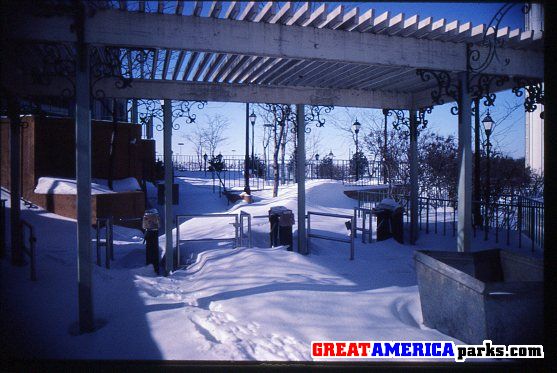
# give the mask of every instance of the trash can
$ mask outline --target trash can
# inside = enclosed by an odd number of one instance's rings
[[[151,209],[145,211],[142,222],[142,227],[145,232],[144,237],[145,242],[146,246],[146,265],[152,264],[154,268],[156,273],[159,274],[159,255],[158,232],[160,224],[160,219],[159,214],[157,209]]]
[[[283,206],[273,206],[269,211],[270,233],[270,241],[272,247],[286,244],[288,252],[293,250],[293,238],[292,227],[295,222],[293,211]]]
[[[373,207],[372,212],[377,218],[377,241],[382,241],[393,237],[398,243],[403,243],[403,210],[402,206],[391,198],[384,198],[374,209]]]

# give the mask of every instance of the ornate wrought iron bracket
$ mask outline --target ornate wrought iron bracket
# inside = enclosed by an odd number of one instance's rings
[[[437,87],[431,91],[431,96],[433,104],[437,105],[441,105],[445,103],[444,97],[451,97],[457,104],[449,109],[453,115],[458,115],[458,104],[460,101],[460,85],[459,81],[453,81],[449,72],[440,70],[430,70],[418,69],[417,72],[423,82],[427,82],[433,79],[437,82]]]
[[[491,91],[492,83],[495,83],[495,87],[501,87],[505,83],[509,81],[509,76],[498,76],[494,75],[478,74],[474,84],[469,83],[469,91],[470,95],[474,98],[485,98],[484,103],[485,106],[493,106],[496,98],[496,94]]]
[[[525,111],[530,112],[534,112],[537,108],[538,104],[544,105],[545,98],[544,95],[544,88],[543,83],[539,80],[520,77],[514,77],[513,80],[515,84],[514,88],[512,88],[512,92],[518,97],[522,97],[525,90],[527,94],[524,98],[524,103]],[[543,120],[544,111],[542,111],[540,115]]]
[[[383,114],[388,117],[394,115],[394,120],[392,124],[395,130],[402,130],[405,137],[409,138],[412,134],[410,122],[410,118],[406,116],[404,111],[399,109],[383,109]],[[426,114],[431,114],[432,110],[431,106],[423,107],[418,109],[417,113],[418,115],[416,119],[416,136],[418,136],[419,132],[427,128],[428,121],[426,118]]]
[[[176,120],[182,118],[186,124],[195,123],[197,116],[192,110],[196,104],[198,110],[202,110],[207,103],[206,101],[173,101],[172,114],[172,127],[175,131],[180,129],[180,123]],[[163,114],[162,106],[159,100],[153,100],[143,99],[138,101],[138,108],[142,107],[142,111],[139,115],[139,119],[142,125],[146,125],[151,118],[157,118],[159,121],[155,127],[158,131],[162,131],[164,129]]]

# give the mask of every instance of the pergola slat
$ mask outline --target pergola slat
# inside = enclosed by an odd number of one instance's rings
[[[374,75],[381,75],[377,72],[385,71],[385,67],[371,66],[367,66],[366,68],[359,72],[348,76],[343,79],[339,82],[338,81],[338,86],[344,86],[350,87],[356,84],[359,84],[363,79],[367,79]]]
[[[357,73],[362,71],[368,66],[362,65],[356,65],[350,64],[352,65],[347,65],[345,69],[341,72],[334,76],[326,78],[320,82],[320,86],[325,86],[336,87],[337,83],[342,81],[348,77],[352,76]]]
[[[179,51],[172,76],[172,80],[177,80],[179,74],[184,58],[185,51]]]
[[[209,53],[205,53],[203,57],[198,65],[193,77],[192,81],[197,81],[206,67],[208,63],[213,56],[213,54]]]
[[[292,5],[290,1],[287,1],[279,10],[269,21],[269,23],[273,23],[286,24],[286,23],[292,16]]]
[[[309,2],[304,2],[294,13],[291,18],[287,20],[285,24],[288,25],[302,25],[309,19],[310,15],[310,6]]]
[[[272,74],[274,74],[278,71],[280,72],[281,69],[290,62],[288,59],[280,59],[275,62],[272,69],[268,68],[261,74],[253,80],[252,79],[252,83],[262,84],[266,84],[264,83],[268,77],[275,76]]]
[[[242,56],[236,65],[231,69],[229,73],[224,76],[223,77],[223,82],[229,82],[239,74],[242,72],[242,68],[246,65],[245,64],[249,62],[251,58],[254,58],[251,56]]]
[[[358,17],[358,20],[355,25],[350,28],[346,30],[351,31],[365,32],[370,29],[373,25],[373,16],[374,12],[373,9],[369,9],[363,14]]]
[[[402,29],[404,25],[404,13],[399,13],[391,18],[389,21],[389,24],[385,31],[387,35],[393,36],[399,33]]]
[[[251,74],[260,63],[262,63],[263,57],[254,57],[245,68],[243,72],[236,77],[230,82],[233,83],[243,83],[247,77]]]
[[[385,11],[385,12],[375,17],[373,21],[373,25],[369,31],[369,32],[374,33],[378,33],[385,29],[388,25],[389,19],[389,11]]]
[[[209,11],[209,17],[214,18],[218,18],[220,14],[222,7],[221,1],[213,1],[211,5],[211,7]]]
[[[231,2],[230,2],[229,6],[225,13],[224,18],[227,19],[235,19],[239,12],[240,6],[239,2],[237,1],[233,1]]]
[[[267,1],[256,16],[254,17],[253,22],[265,22],[274,16],[275,12],[273,12],[275,4],[275,3],[271,1]]]
[[[171,50],[167,49],[165,52],[165,55],[163,63],[162,79],[165,80],[167,75],[171,57]]]
[[[226,82],[226,78],[230,73],[231,70],[236,66],[238,61],[242,56],[240,55],[230,55],[227,60],[226,62],[215,76],[215,81],[224,83]]]
[[[323,62],[307,60],[305,60],[304,66],[298,71],[283,80],[282,84],[286,85],[290,85],[295,82],[295,81],[300,80],[304,77],[306,73],[309,73],[314,70],[319,66],[320,66],[324,63]]]
[[[184,1],[182,0],[178,0],[176,4],[175,14],[180,15],[182,15],[184,6]]]
[[[237,20],[242,21],[250,21],[256,16],[257,12],[257,2],[253,1],[249,1],[245,6],[243,10],[240,15],[239,15]]]
[[[199,52],[192,52],[189,57],[189,59],[183,74],[182,80],[186,81],[191,73],[197,60],[199,56]]]
[[[362,84],[361,86],[357,86],[356,89],[367,89],[372,90],[376,89],[384,84],[388,84],[391,82],[395,82],[400,80],[404,77],[408,76],[411,74],[415,75],[415,70],[411,69],[412,70],[407,70],[397,71],[389,73],[383,75],[379,78],[370,83],[366,84]]]
[[[300,65],[305,61],[299,60],[290,60],[284,67],[281,71],[278,71],[267,79],[267,82],[262,82],[263,84],[267,83],[268,84],[273,84],[277,83],[281,79],[295,71],[299,70]]]
[[[158,63],[158,59],[159,51],[160,50],[156,49],[154,51],[152,67],[151,74],[151,79],[153,80],[155,79]]]
[[[342,20],[342,18],[344,11],[344,6],[342,5],[338,5],[338,6],[327,14],[324,20],[317,25],[317,28],[322,28],[335,29],[339,24]]]
[[[244,81],[246,83],[251,83],[255,80],[266,71],[283,59],[269,58],[267,58],[264,62],[251,73]]]
[[[302,23],[302,26],[306,27],[310,27],[314,26],[323,22],[323,21],[326,17],[326,13],[328,6],[328,4],[322,4],[316,9],[312,12],[310,12],[308,19]]]
[[[202,78],[202,81],[207,82],[212,81],[212,78],[215,73],[215,72],[223,62],[225,59],[226,54],[217,54],[216,56]]]

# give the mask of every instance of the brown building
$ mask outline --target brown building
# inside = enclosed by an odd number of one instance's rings
[[[54,213],[72,218],[76,218],[76,196],[67,194],[38,194],[34,192],[38,179],[43,176],[75,179],[76,158],[75,149],[75,123],[73,119],[38,116],[26,116],[22,118],[21,191],[22,197]],[[141,125],[120,122],[117,126],[112,176],[115,180],[134,176],[141,184],[141,180],[152,180],[154,176],[155,150],[154,140],[141,140]],[[143,215],[145,208],[145,197],[142,191],[92,195],[92,218],[108,216],[121,217],[138,217]],[[92,121],[92,178],[107,179],[109,175],[109,151],[113,128],[112,121]],[[10,189],[9,126],[9,120],[4,118],[0,122],[1,136],[1,181],[3,187]]]

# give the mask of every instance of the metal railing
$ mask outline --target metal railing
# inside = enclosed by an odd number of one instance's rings
[[[176,234],[176,244],[177,266],[180,266],[181,250],[180,243],[187,242],[198,242],[221,241],[232,241],[234,248],[239,246],[240,240],[239,235],[240,227],[239,220],[241,214],[236,214],[224,213],[222,214],[181,214],[175,216]],[[181,238],[180,228],[180,224],[192,218],[209,218],[213,219],[220,218],[234,218],[234,222],[229,224],[234,228],[234,237],[216,238],[206,237],[208,238],[184,239]],[[251,234],[251,227],[248,227],[248,234]],[[251,224],[251,218],[248,223]]]
[[[350,246],[350,260],[354,260],[354,250],[355,228],[356,224],[353,216],[338,214],[316,212],[307,211],[307,236],[308,252],[310,252],[310,238],[315,238],[339,242],[348,243]],[[345,238],[327,236],[314,233],[312,233],[311,226],[311,215],[344,219],[348,219],[350,222],[350,237],[345,239]]]
[[[305,169],[305,175],[307,180],[318,179],[338,180],[348,185],[375,185],[384,183],[384,169],[382,161],[369,160],[360,166],[360,171],[357,175],[354,161],[348,160],[306,160]],[[226,188],[244,186],[244,172],[245,158],[241,155],[223,155],[222,160],[225,166],[222,176]],[[250,189],[263,189],[271,185],[274,175],[273,161],[260,159],[253,165],[249,165],[250,173]],[[187,155],[173,154],[172,159],[173,165],[176,170],[194,172],[201,172],[205,174],[209,172],[209,162],[196,155]],[[279,162],[278,167],[279,181],[281,185],[295,182],[296,170],[296,164],[288,160],[283,163]],[[391,170],[391,175],[401,175],[403,170],[409,168],[405,162],[399,165],[400,170]],[[403,183],[396,177],[391,177],[391,183]],[[162,155],[158,154],[156,159],[162,161]]]
[[[510,245],[513,239],[518,241],[518,247],[522,249],[523,241],[523,236],[529,238],[532,251],[536,248],[544,249],[544,201],[517,195],[505,195],[488,205],[483,201],[473,201],[473,211],[479,210],[481,218],[481,223],[473,223],[473,230],[474,238],[483,233],[484,240],[488,240],[490,234],[494,234],[495,242],[499,243],[501,239],[505,240],[506,245]],[[418,226],[420,231],[424,230],[426,234],[431,233],[456,236],[458,207],[458,202],[454,199],[448,199],[424,197],[418,197]],[[371,209],[384,198],[388,196],[386,191],[358,191],[358,208],[365,209]],[[402,204],[405,209],[405,222],[408,223],[410,219],[409,208],[410,197],[405,194],[393,194],[389,195]]]
[[[243,211],[240,211],[239,218],[239,243],[238,241],[239,246],[245,246],[251,248],[252,246],[252,241],[251,218],[251,214],[247,213]],[[244,225],[245,220],[247,220],[247,233],[244,226]]]
[[[114,260],[113,239],[113,218],[111,215],[110,217],[100,218],[96,218],[96,250],[97,260],[96,262],[97,266],[102,266],[101,249],[103,246],[105,249],[105,267],[110,270],[110,260]],[[101,232],[104,227],[104,237],[101,237]]]
[[[21,244],[23,253],[29,257],[30,261],[30,277],[32,281],[37,281],[36,266],[36,238],[33,226],[24,220],[20,220]]]

